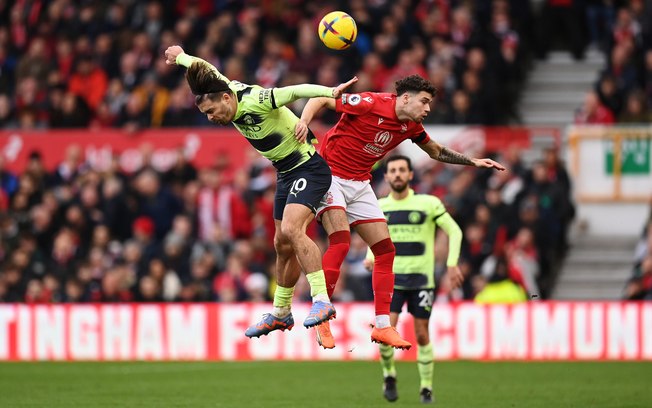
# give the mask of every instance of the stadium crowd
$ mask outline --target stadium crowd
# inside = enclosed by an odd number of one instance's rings
[[[607,65],[600,73],[593,90],[587,93],[583,105],[576,111],[575,120],[577,124],[647,123],[652,120],[652,2],[644,0],[632,0],[626,2],[592,1],[587,9],[591,45],[605,52]],[[620,7],[615,6],[620,3]]]
[[[437,104],[428,120],[437,123],[464,124],[504,124],[514,117],[514,104],[526,67],[523,40],[519,32],[531,18],[528,2],[497,0],[470,2],[447,0],[425,1],[350,1],[338,5],[353,16],[358,26],[358,37],[353,47],[345,51],[330,51],[318,40],[317,29],[319,18],[335,7],[331,1],[223,1],[201,0],[119,1],[22,0],[0,3],[0,23],[0,128],[40,129],[45,128],[121,127],[133,130],[145,127],[209,125],[195,110],[192,99],[182,78],[183,71],[166,65],[161,52],[171,45],[180,44],[190,53],[211,62],[229,78],[268,87],[308,82],[332,86],[358,75],[357,91],[392,91],[395,79],[416,73],[430,79],[440,91]]]
[[[356,90],[392,91],[395,79],[415,73],[430,79],[440,91],[427,122],[445,124],[504,124],[518,119],[514,106],[526,71],[528,43],[537,43],[530,2],[499,0],[474,1],[351,1],[339,5],[355,18],[360,32],[352,50],[331,52],[319,43],[315,30],[320,16],[333,9],[332,1],[279,1],[255,2],[194,0],[168,1],[119,1],[22,0],[0,4],[0,34],[0,129],[98,128],[119,127],[130,131],[153,127],[209,125],[204,116],[198,113],[180,71],[165,64],[161,51],[171,44],[181,44],[190,52],[211,62],[230,78],[269,87],[305,82],[335,85],[357,74]],[[218,158],[214,167],[196,169],[179,150],[177,165],[164,174],[148,164],[151,152],[143,151],[143,167],[129,175],[120,169],[117,160],[109,171],[99,172],[86,164],[78,146],[70,146],[65,158],[53,172],[46,171],[39,151],[33,151],[26,169],[18,175],[5,169],[0,156],[0,301],[50,302],[109,301],[269,301],[274,275],[272,202],[275,186],[272,168],[254,155],[243,167],[230,165],[228,158]],[[574,214],[568,175],[554,148],[546,151],[541,160],[526,168],[516,147],[499,157],[509,170],[493,174],[462,167],[433,164],[418,168],[415,191],[439,195],[465,232],[461,266],[469,278],[462,289],[451,292],[442,284],[440,299],[469,299],[499,283],[509,281],[528,294],[546,297],[554,280],[554,271],[566,249],[566,229]],[[355,235],[335,297],[340,300],[371,300],[371,274],[362,267],[366,247]],[[313,222],[310,235],[325,248],[324,232]],[[439,236],[437,260],[445,260],[446,236]],[[387,192],[379,172],[373,180],[379,196]],[[309,299],[304,279],[296,297]],[[320,119],[331,123],[336,117],[325,115]]]
[[[84,163],[79,146],[71,145],[56,171],[46,172],[39,151],[32,152],[25,172],[16,175],[0,167],[1,192],[0,201],[0,301],[50,302],[55,301],[268,301],[274,272],[272,204],[275,187],[274,169],[253,153],[249,164],[233,170],[226,159],[211,167],[196,170],[180,149],[175,166],[163,174],[152,168],[144,151],[143,166],[129,175],[120,170],[117,159],[109,170],[100,172]],[[509,170],[492,173],[459,166],[432,164],[418,168],[415,191],[439,195],[465,232],[460,266],[468,277],[463,289],[452,293],[442,284],[442,298],[471,299],[488,284],[511,280],[533,295],[546,296],[554,277],[555,264],[564,255],[566,230],[573,213],[568,176],[554,149],[547,150],[543,158],[527,170],[521,162],[519,149],[512,148],[500,158]],[[335,297],[341,300],[371,300],[371,274],[362,266],[367,248],[355,234]],[[325,249],[325,235],[316,222],[311,225],[311,236]],[[446,260],[446,236],[438,236],[437,260]],[[375,186],[381,196],[388,192],[377,171]],[[296,296],[309,300],[305,279]],[[438,269],[438,277],[444,269],[443,263]]]

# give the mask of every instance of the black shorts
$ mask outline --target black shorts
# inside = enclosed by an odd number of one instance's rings
[[[303,204],[315,214],[323,197],[327,192],[330,187],[332,176],[330,168],[323,158],[318,153],[314,153],[310,159],[296,168],[284,173],[278,173],[274,205],[274,219],[278,220],[282,220],[284,208],[288,204],[292,203]]]
[[[432,309],[432,305],[434,301],[434,289],[422,289],[410,290],[394,289],[390,310],[391,312],[400,313],[402,310],[403,306],[407,301],[408,308],[408,312],[416,318],[429,319]]]

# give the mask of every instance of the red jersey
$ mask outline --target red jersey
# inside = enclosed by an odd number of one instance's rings
[[[395,114],[396,94],[366,92],[358,94],[343,94],[341,98],[336,99],[336,111],[342,114],[337,124],[325,134],[320,153],[332,169],[333,175],[345,179],[363,181],[371,179],[370,173],[374,164],[405,140],[410,139],[415,143],[426,144],[430,139],[422,125],[411,121],[405,122],[400,122]]]

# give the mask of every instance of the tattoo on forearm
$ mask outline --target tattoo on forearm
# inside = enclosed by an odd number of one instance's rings
[[[442,148],[437,158],[439,161],[447,163],[465,165],[474,165],[471,159],[465,155],[450,149],[446,147],[442,147]]]

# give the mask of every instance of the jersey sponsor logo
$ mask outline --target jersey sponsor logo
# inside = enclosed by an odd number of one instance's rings
[[[408,129],[408,125],[406,124],[401,124],[401,128],[400,132],[403,133],[407,132]]]
[[[367,96],[362,99],[368,103],[372,103],[373,102],[373,98],[369,97],[371,96]]]
[[[387,131],[379,131],[376,135],[373,143],[366,144],[363,150],[368,153],[379,157],[385,154],[385,148],[389,145],[393,138],[393,135]]]
[[[386,147],[391,141],[393,137],[392,134],[387,131],[377,132],[374,142],[381,147]]]
[[[351,106],[355,106],[359,104],[361,100],[362,99],[360,95],[356,94],[355,94],[348,96],[348,101]]]
[[[378,125],[382,124],[384,120],[383,118],[378,118]]]

